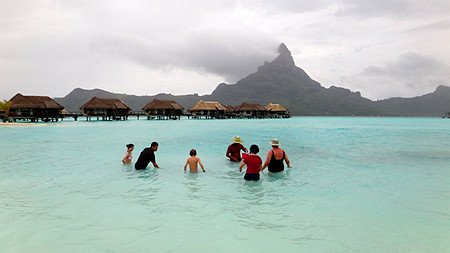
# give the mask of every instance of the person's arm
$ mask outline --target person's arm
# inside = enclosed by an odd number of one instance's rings
[[[232,157],[231,154],[231,149],[232,149],[231,145],[227,148],[226,155],[231,161],[237,161],[236,158]]]
[[[128,157],[128,153],[126,153],[122,160],[123,164],[126,164],[126,161]]]
[[[157,165],[156,161],[154,153],[151,158],[150,159],[150,160],[155,168],[159,168],[158,163]]]
[[[289,159],[286,153],[284,153],[285,160],[288,167],[289,168],[291,168],[291,164]]]
[[[261,171],[263,171],[268,165],[269,164],[272,157],[272,153],[270,150],[267,155],[266,161],[261,168]]]
[[[239,169],[240,172],[242,172],[242,168],[246,165],[245,164],[243,160],[240,164]]]
[[[187,159],[185,164],[184,167],[184,171],[185,173],[188,165],[188,160],[190,159]]]
[[[242,145],[241,144],[241,149],[246,153],[248,153],[248,150]]]
[[[228,146],[226,153],[226,157],[227,157],[231,160],[232,159],[230,153],[231,146],[232,145]]]
[[[199,158],[198,157],[198,162],[201,167],[203,172],[205,172],[204,166]]]

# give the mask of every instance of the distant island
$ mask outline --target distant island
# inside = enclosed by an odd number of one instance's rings
[[[433,93],[411,98],[393,98],[375,101],[362,97],[360,92],[353,92],[348,89],[332,86],[328,88],[323,87],[320,83],[310,78],[304,70],[296,66],[291,53],[285,45],[281,44],[279,48],[279,55],[271,63],[266,62],[253,73],[233,84],[220,83],[210,95],[199,96],[198,94],[184,95],[159,94],[152,96],[139,96],[113,93],[99,89],[88,90],[77,88],[64,97],[54,99],[69,111],[76,112],[87,101],[95,96],[102,98],[116,98],[121,100],[131,107],[133,111],[140,111],[144,105],[153,99],[173,100],[187,108],[191,108],[198,100],[217,101],[226,105],[234,105],[244,102],[266,104],[273,102],[282,104],[289,108],[292,115],[303,116],[416,116],[425,117],[429,116],[440,117],[450,111],[450,87],[440,85]]]

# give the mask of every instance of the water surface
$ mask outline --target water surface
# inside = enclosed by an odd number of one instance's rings
[[[285,120],[198,120],[162,121],[132,120],[125,122],[69,122],[8,127],[0,127],[0,145],[2,161],[0,168],[0,252],[274,252],[448,252],[450,244],[450,120],[433,118],[354,118],[332,117],[296,117]],[[244,140],[244,145],[259,144],[263,160],[269,148],[270,139],[279,138],[294,167],[275,177],[264,173],[260,182],[245,183],[236,163],[226,161],[224,154],[234,135],[240,135]],[[156,170],[136,171],[130,166],[122,166],[121,161],[127,143],[135,143],[134,162],[141,150],[153,141],[158,141],[160,145],[156,157],[161,169]],[[194,175],[183,173],[183,165],[191,148],[196,148],[208,172]]]

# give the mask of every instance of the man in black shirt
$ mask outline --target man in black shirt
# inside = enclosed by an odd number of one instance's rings
[[[137,170],[144,169],[148,166],[149,162],[153,162],[152,163],[155,168],[159,168],[159,167],[156,162],[154,151],[155,153],[158,149],[158,143],[156,142],[152,142],[150,147],[145,148],[140,154],[135,164],[135,169]]]

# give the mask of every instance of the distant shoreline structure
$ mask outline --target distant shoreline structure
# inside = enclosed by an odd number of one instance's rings
[[[173,120],[180,119],[182,115],[194,119],[229,119],[236,118],[241,119],[245,118],[249,119],[278,118],[290,118],[291,114],[287,108],[279,104],[270,103],[265,107],[256,103],[243,102],[238,106],[223,105],[216,101],[207,101],[199,100],[190,110],[185,111],[183,107],[174,101],[154,99],[143,106],[142,111],[132,112],[131,108],[119,99],[93,97],[83,104],[80,108],[80,112],[69,112],[61,105],[47,96],[25,96],[19,93],[5,103],[4,110],[0,112],[0,116],[3,122],[15,122],[19,121],[32,122],[57,122],[65,118],[72,117],[76,121],[82,116],[86,117],[86,121],[91,121],[93,118],[98,120],[109,121],[127,120],[129,116],[135,116],[139,119],[142,116],[146,116],[148,120],[154,119],[161,120]]]

